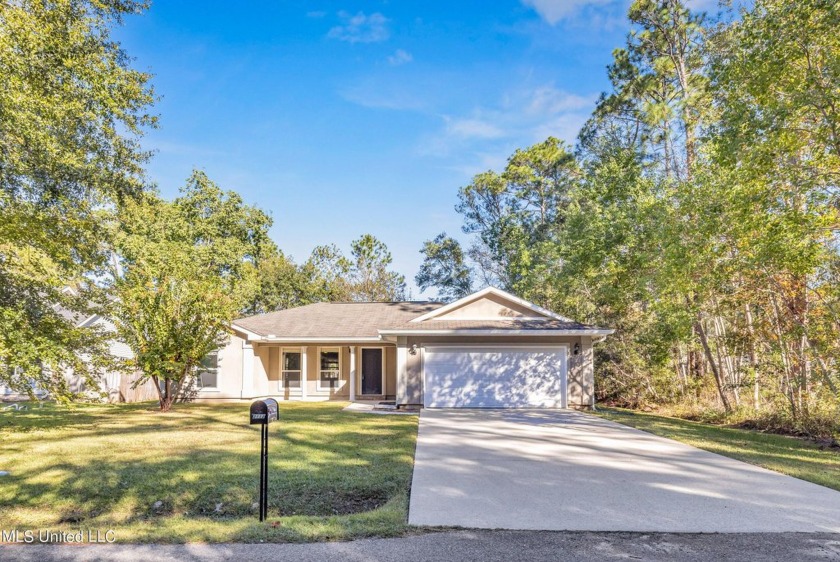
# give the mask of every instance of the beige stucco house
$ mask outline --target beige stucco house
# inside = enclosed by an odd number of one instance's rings
[[[399,406],[450,407],[537,408],[589,407],[594,403],[593,345],[611,334],[613,330],[578,323],[505,292],[491,287],[448,304],[423,302],[319,303],[235,320],[230,342],[208,361],[202,374],[198,400],[236,400],[271,397],[281,400],[392,400]]]

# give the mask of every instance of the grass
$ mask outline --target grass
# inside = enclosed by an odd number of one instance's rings
[[[407,507],[417,428],[417,416],[382,416],[343,412],[341,403],[281,403],[281,420],[270,425],[269,452],[269,521],[258,522],[259,428],[247,425],[248,404],[193,404],[176,406],[171,413],[159,414],[154,403],[63,407],[52,403],[20,412],[0,412],[0,469],[11,473],[0,478],[0,529],[114,530],[118,542],[297,542],[395,536],[407,533]]]
[[[657,435],[669,438],[715,453],[743,461],[840,491],[840,451],[819,446],[815,443],[798,438],[749,430],[723,427],[659,415],[614,408],[599,407],[595,414],[607,419]]]

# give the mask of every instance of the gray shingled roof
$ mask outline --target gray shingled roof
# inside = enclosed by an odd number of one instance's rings
[[[234,324],[263,336],[273,335],[281,338],[298,337],[313,338],[368,337],[375,338],[379,336],[378,330],[386,327],[402,325],[415,318],[442,306],[442,303],[428,302],[367,302],[365,303],[319,303],[238,319]]]
[[[419,322],[409,321],[444,305],[432,302],[401,302],[385,303],[367,302],[363,303],[318,303],[239,319],[235,321],[235,325],[262,336],[272,335],[281,338],[358,338],[362,337],[377,338],[380,330],[554,330],[562,331],[603,330],[599,327],[576,322],[550,319],[542,320],[523,320],[511,319],[489,320],[431,320]]]
[[[432,320],[417,322],[407,322],[401,325],[382,327],[383,331],[394,330],[518,330],[605,330],[597,326],[584,324],[569,320],[565,321],[551,319],[541,320],[523,320],[511,319],[489,320]]]

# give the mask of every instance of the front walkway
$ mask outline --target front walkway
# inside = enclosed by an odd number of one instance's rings
[[[587,414],[559,410],[424,410],[421,415],[408,521],[414,525],[506,529],[669,532],[840,532],[840,492],[662,438]]]

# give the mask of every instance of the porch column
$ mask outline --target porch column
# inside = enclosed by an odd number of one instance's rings
[[[242,374],[241,383],[242,381],[241,396],[242,399],[248,398],[252,398],[254,394],[253,374],[254,370],[254,354],[253,345],[247,341],[243,341],[242,348]]]
[[[407,337],[397,337],[396,358],[397,367],[396,378],[396,405],[399,406],[407,403]]]
[[[349,400],[353,403],[356,399],[356,377],[357,373],[356,362],[356,346],[349,346],[350,359],[349,382]]]
[[[307,347],[305,346],[300,347],[301,353],[301,398],[305,400],[308,394],[307,384],[308,380],[307,353]]]

